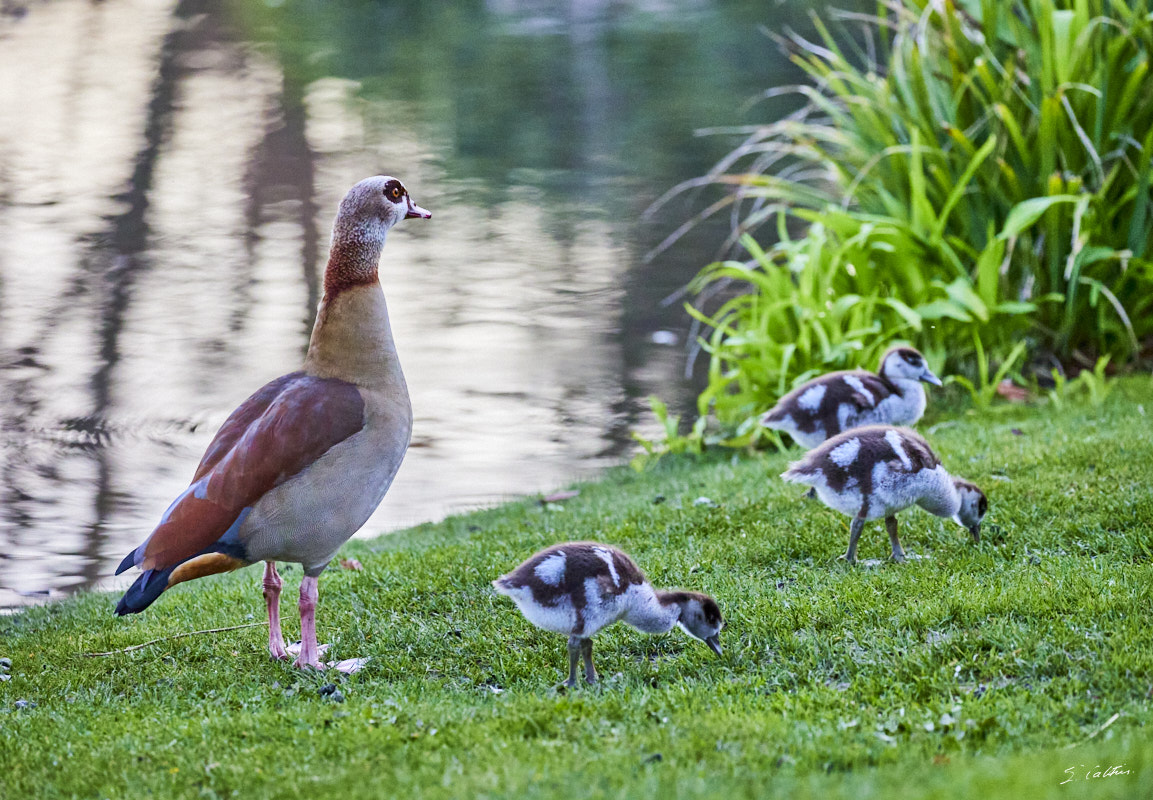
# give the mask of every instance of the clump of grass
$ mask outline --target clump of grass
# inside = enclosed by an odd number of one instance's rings
[[[797,797],[1133,798],[1153,791],[1152,628],[1147,624],[1153,532],[1153,430],[1147,425],[1149,380],[1121,378],[1100,407],[1068,402],[1058,410],[1025,406],[938,426],[931,439],[947,465],[982,485],[992,505],[979,546],[952,523],[911,509],[902,521],[904,544],[925,559],[851,569],[836,562],[849,536],[843,518],[776,479],[789,455],[662,460],[652,471],[617,471],[560,505],[526,501],[347,546],[363,570],[331,570],[321,581],[320,636],[333,644],[332,657],[370,656],[366,669],[351,677],[303,673],[269,659],[260,627],[169,640],[106,658],[82,658],[80,653],[117,650],[180,632],[258,622],[265,616],[258,568],[182,584],[140,616],[114,618],[115,595],[91,593],[0,618],[0,657],[10,658],[9,680],[0,682],[0,794],[3,798],[378,796],[436,798]],[[565,675],[564,641],[529,624],[488,582],[546,543],[591,538],[622,546],[657,583],[697,589],[717,596],[727,619],[723,659],[683,635],[649,637],[618,625],[597,636],[603,686],[562,693],[553,688]],[[861,541],[861,558],[883,558],[889,547],[883,531],[869,527]],[[290,637],[297,620],[289,610],[301,573],[286,570],[284,624]],[[1128,771],[1107,779],[1084,777],[1096,764]]]
[[[772,89],[768,94],[799,93],[808,101],[800,111],[776,123],[744,130],[747,139],[714,172],[691,185],[716,184],[730,191],[710,209],[732,208],[736,237],[751,257],[707,266],[692,287],[704,298],[727,282],[730,298],[714,311],[689,310],[712,331],[704,344],[712,363],[700,410],[714,409],[727,432],[748,431],[754,414],[816,370],[875,365],[876,355],[892,340],[905,340],[925,351],[935,368],[961,371],[975,387],[995,364],[1038,363],[1046,359],[1090,365],[1104,355],[1120,366],[1131,363],[1153,335],[1153,237],[1149,237],[1153,143],[1153,93],[1146,90],[1153,45],[1153,18],[1146,0],[1020,0],[1013,3],[895,0],[881,4],[879,16],[844,15],[863,30],[858,37],[834,37],[818,18],[819,43],[793,35],[775,37],[813,81],[810,85]],[[776,244],[761,246],[751,237],[776,220]]]

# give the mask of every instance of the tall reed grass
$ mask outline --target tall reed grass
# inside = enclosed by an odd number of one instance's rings
[[[878,353],[892,340],[909,340],[926,352],[933,366],[975,375],[977,357],[1003,363],[1023,341],[1029,365],[1093,364],[1106,355],[1114,365],[1132,364],[1153,337],[1153,237],[1149,236],[1153,142],[1153,91],[1149,81],[1153,20],[1147,0],[972,0],[888,0],[872,15],[840,13],[837,21],[855,34],[835,37],[819,18],[817,43],[790,33],[774,37],[811,79],[809,84],[771,89],[766,96],[797,92],[807,101],[801,110],[775,123],[741,130],[746,140],[708,175],[677,188],[717,184],[727,191],[706,213],[731,210],[735,237],[749,258],[712,264],[701,272],[691,289],[709,296],[724,282],[732,286],[720,308],[688,307],[712,332],[702,342],[710,357],[709,385],[699,400],[701,413],[714,410],[728,433],[746,442],[756,415],[797,382],[826,369],[875,364]]]

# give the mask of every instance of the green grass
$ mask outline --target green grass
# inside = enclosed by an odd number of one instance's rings
[[[1153,564],[1153,383],[1145,377],[1119,381],[1102,406],[1002,407],[922,427],[952,470],[982,484],[992,501],[984,542],[973,547],[960,527],[913,509],[901,516],[904,545],[926,559],[854,569],[835,561],[847,544],[847,521],[776,479],[790,455],[664,460],[646,474],[617,470],[561,506],[522,502],[347,547],[364,571],[331,570],[321,579],[320,633],[340,657],[370,655],[369,667],[351,678],[303,674],[267,659],[262,628],[189,637],[106,658],[82,658],[84,652],[116,649],[175,633],[263,619],[259,568],[177,587],[140,616],[116,620],[112,594],[86,594],[0,619],[0,655],[12,658],[11,680],[0,684],[0,797],[243,797],[290,796],[425,797],[833,797],[1129,798],[1153,795],[1153,635],[1149,623]],[[531,627],[488,583],[544,544],[589,538],[620,544],[661,584],[705,590],[717,596],[728,619],[723,659],[679,633],[653,637],[618,625],[596,638],[603,685],[562,693],[555,689],[565,665],[563,638]],[[883,526],[871,524],[862,538],[861,558],[882,558],[888,551]],[[1116,764],[1131,774],[1060,785],[1069,775]],[[287,574],[284,610],[292,634],[298,567]],[[317,690],[335,679],[346,701],[334,704]],[[38,705],[16,710],[18,698]]]

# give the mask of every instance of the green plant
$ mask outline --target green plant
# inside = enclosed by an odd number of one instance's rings
[[[630,463],[634,469],[641,471],[656,464],[663,455],[685,453],[699,455],[703,448],[703,434],[707,419],[704,415],[699,416],[688,435],[679,434],[680,415],[669,415],[667,405],[656,396],[650,396],[649,401],[651,410],[661,426],[664,437],[660,442],[647,439],[635,432],[632,433],[633,439],[641,445],[643,452],[636,455]]]
[[[915,341],[937,371],[960,354],[975,354],[979,365],[986,362],[982,339],[1006,343],[1015,336],[1019,344],[1001,349],[1018,352],[1001,362],[1011,366],[1023,353],[1023,339],[1036,304],[1002,299],[988,284],[987,273],[1003,261],[1005,239],[993,236],[978,258],[978,281],[960,274],[949,281],[920,275],[919,246],[906,227],[890,219],[870,217],[834,210],[804,213],[809,224],[804,237],[790,238],[784,210],[778,212],[778,241],[766,251],[747,233],[740,242],[752,257],[750,262],[726,261],[707,266],[689,286],[699,296],[723,282],[738,288],[710,315],[689,304],[686,311],[711,330],[701,347],[710,355],[709,383],[697,400],[701,417],[713,410],[725,433],[714,440],[728,445],[746,445],[765,435],[756,423],[760,412],[798,383],[820,372],[851,367],[876,368],[881,352],[896,340]],[[904,287],[899,298],[892,293],[895,283]]]
[[[736,279],[753,298],[728,298],[717,312],[689,311],[714,328],[705,343],[712,361],[701,412],[712,406],[729,431],[747,430],[751,416],[812,371],[855,364],[873,367],[876,353],[893,338],[910,340],[940,366],[963,372],[979,403],[992,398],[986,361],[1006,364],[1047,354],[1064,361],[1108,355],[1116,365],[1130,362],[1153,335],[1153,237],[1149,236],[1153,142],[1153,93],[1146,90],[1153,45],[1153,20],[1147,0],[1021,0],[1017,2],[893,0],[875,17],[864,18],[866,50],[849,38],[845,49],[819,19],[820,43],[777,37],[814,83],[769,91],[804,95],[807,107],[785,119],[744,132],[746,142],[706,178],[730,192],[711,208],[736,207],[736,236],[754,260],[708,265],[693,288]],[[760,248],[749,235],[775,218],[779,244]]]
[[[974,345],[977,361],[977,383],[975,384],[963,375],[948,375],[945,381],[959,384],[966,388],[975,406],[980,410],[987,410],[991,406],[1001,382],[1005,380],[1011,368],[1024,352],[1026,345],[1024,341],[1018,343],[1002,362],[994,375],[989,377],[990,364],[979,339],[974,333]]]
[[[1055,407],[1062,408],[1070,401],[1083,400],[1096,407],[1103,404],[1113,388],[1105,373],[1109,360],[1109,356],[1101,356],[1092,370],[1082,370],[1074,379],[1069,379],[1057,369],[1053,369],[1051,373],[1055,387],[1048,392],[1048,398]]]

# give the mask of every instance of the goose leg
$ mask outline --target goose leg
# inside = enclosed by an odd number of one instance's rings
[[[583,647],[582,646],[582,638],[574,635],[569,637],[568,644],[569,666],[569,673],[568,678],[564,685],[570,688],[577,687],[577,667]]]
[[[842,557],[848,564],[856,564],[856,555],[857,543],[865,522],[864,509],[853,518],[850,530],[850,539],[847,551]]]
[[[301,623],[301,643],[300,652],[294,664],[297,668],[311,667],[318,670],[323,670],[324,666],[319,660],[319,652],[317,643],[315,623],[315,610],[318,598],[318,581],[317,577],[305,575],[300,588],[299,608]]]
[[[593,684],[597,682],[597,673],[593,662],[592,655],[593,644],[591,638],[585,638],[582,642],[582,652],[585,670],[585,678],[588,683]]]
[[[266,561],[263,583],[263,594],[266,601],[269,623],[269,651],[273,659],[280,660],[287,660],[289,656],[285,646],[280,623],[279,600],[283,581],[278,574],[274,561]]]
[[[895,562],[902,563],[905,561],[905,555],[900,543],[898,536],[898,524],[895,516],[891,515],[885,518],[886,529],[889,535],[892,549],[892,557]]]

